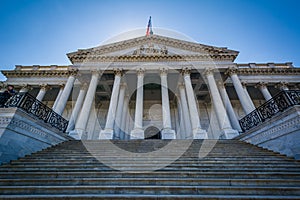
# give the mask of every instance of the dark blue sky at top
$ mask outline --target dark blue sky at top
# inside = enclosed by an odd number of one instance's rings
[[[167,0],[153,0],[149,1],[123,0],[116,1],[112,0],[0,0],[0,69],[14,69],[14,65],[48,65],[52,64],[65,65],[71,64],[67,58],[66,53],[99,45],[104,41],[118,34],[138,28],[146,28],[148,19],[151,14],[155,34],[155,27],[170,29],[187,35],[199,43],[229,48],[240,52],[236,62],[240,63],[257,62],[293,62],[295,66],[300,67],[300,10],[300,1],[296,0],[198,0],[191,1]],[[0,80],[4,80],[4,76],[0,75]]]

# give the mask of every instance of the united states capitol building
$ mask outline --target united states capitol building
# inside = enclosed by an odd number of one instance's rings
[[[8,79],[2,83],[2,92],[6,90],[6,85],[13,85],[19,94],[26,92],[37,100],[53,110],[58,115],[69,121],[69,124],[60,122],[61,131],[65,132],[77,139],[119,139],[123,140],[155,138],[160,139],[193,139],[222,138],[231,139],[238,136],[248,129],[251,123],[259,123],[250,119],[258,117],[254,110],[270,100],[281,91],[297,90],[300,86],[300,69],[294,67],[292,63],[235,63],[234,61],[238,55],[238,51],[195,43],[157,35],[150,35],[87,49],[80,49],[67,55],[73,65],[59,66],[55,65],[45,66],[16,66],[14,70],[3,70],[2,72]],[[263,112],[276,113],[274,105],[264,106]],[[242,123],[238,122],[247,115],[252,116]],[[290,122],[291,129],[298,121]],[[273,130],[276,135],[282,130]],[[299,97],[297,92],[292,94]]]
[[[12,70],[1,70],[7,80],[1,83],[3,93],[8,85],[13,85],[17,93],[2,103],[0,118],[0,141],[2,153],[0,157],[3,162],[11,160],[69,140],[116,140],[131,141],[152,139],[161,140],[179,140],[206,139],[242,141],[298,159],[300,158],[300,106],[300,69],[291,62],[281,63],[235,63],[239,52],[223,47],[218,47],[153,34],[67,53],[71,65],[63,66],[54,65],[46,66],[35,65],[29,66],[18,65]],[[13,144],[14,148],[8,147]]]

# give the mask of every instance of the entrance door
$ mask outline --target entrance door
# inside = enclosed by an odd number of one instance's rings
[[[145,137],[145,139],[161,139],[161,134],[160,130],[156,127],[155,126],[151,126],[149,127],[144,131]]]

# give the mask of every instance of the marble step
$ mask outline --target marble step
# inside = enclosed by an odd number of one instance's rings
[[[124,178],[119,178],[33,178],[17,179],[19,178],[11,179],[0,179],[0,186],[19,186],[26,185],[28,186],[57,185],[61,186],[64,185],[188,185],[201,186],[199,185],[208,186],[285,186],[300,187],[300,180],[298,179],[240,179],[211,178],[181,178],[172,178],[174,177],[166,178],[142,178],[132,177]]]
[[[2,179],[17,178],[23,179],[26,178],[96,178],[121,178],[129,177],[150,178],[173,178],[177,177],[184,178],[214,178],[243,179],[241,178],[248,179],[300,179],[300,172],[259,172],[247,173],[242,171],[226,172],[220,172],[216,171],[208,172],[199,172],[189,171],[185,172],[177,171],[153,171],[137,173],[135,172],[131,173],[127,172],[113,171],[97,171],[94,170],[90,171],[69,171],[63,172],[59,171],[51,172],[35,171],[30,173],[25,171],[21,172],[0,172],[0,176]]]
[[[73,186],[0,186],[0,194],[4,195],[13,194],[46,194],[50,195],[55,194],[65,194],[63,195],[72,194],[108,194],[106,193],[115,194],[148,194],[163,195],[190,194],[194,195],[198,194],[215,195],[220,195],[224,194],[229,195],[279,195],[286,194],[295,196],[300,194],[300,187],[294,187],[274,186],[270,187],[266,186],[258,187],[260,186],[190,186],[182,185],[184,186],[164,185],[128,185],[122,186],[118,185],[92,186],[79,185]]]

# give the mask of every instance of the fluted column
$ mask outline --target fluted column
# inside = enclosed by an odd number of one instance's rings
[[[40,85],[40,89],[38,95],[36,97],[37,100],[42,101],[43,101],[44,95],[45,97],[46,92],[49,88],[49,85],[45,84],[41,84],[43,85]]]
[[[119,93],[117,109],[116,114],[116,118],[114,126],[115,134],[115,138],[117,139],[121,139],[120,136],[121,132],[122,114],[124,106],[124,102],[126,86],[125,84],[121,84]]]
[[[88,86],[87,83],[83,83],[81,86],[74,108],[73,108],[71,116],[69,122],[66,132],[69,132],[75,128],[75,124],[79,114],[82,107],[82,105],[84,100],[85,94],[86,96],[87,86]]]
[[[227,93],[226,89],[223,82],[221,81],[219,82],[218,83],[219,87],[219,91],[225,107],[227,113],[230,120],[231,124],[233,128],[234,129],[240,131],[238,132],[242,132],[240,125],[235,113],[230,100]]]
[[[230,77],[232,81],[234,87],[241,103],[243,109],[246,114],[248,114],[254,110],[255,110],[255,106],[254,106],[252,101],[247,95],[247,94],[244,89],[240,81],[240,80],[237,75],[237,68],[233,67],[235,68],[229,68],[226,72]]]
[[[23,84],[25,85],[22,85],[22,87],[19,92],[21,93],[22,92],[28,92],[31,88],[31,86],[27,84]]]
[[[65,84],[60,84],[59,87],[60,85],[60,89],[58,95],[57,95],[53,105],[52,108],[54,111],[58,103],[60,98],[65,86]]]
[[[105,129],[100,131],[99,139],[113,139],[114,129],[114,124],[116,115],[116,111],[117,107],[118,99],[119,94],[122,71],[118,69],[117,69],[114,71],[115,75],[114,82],[111,97],[108,112],[106,122]]]
[[[233,138],[238,135],[238,131],[233,129],[232,128],[228,117],[222,100],[214,77],[214,69],[210,68],[206,68],[208,69],[205,69],[204,74],[208,82],[208,86],[210,90],[213,106],[218,119],[219,128],[221,129],[221,133],[220,137],[223,138],[229,139]]]
[[[181,112],[183,116],[183,121],[181,122],[181,126],[183,125],[182,129],[180,130],[185,131],[181,133],[182,139],[193,139],[193,134],[191,122],[190,117],[190,112],[188,106],[187,99],[186,101],[185,89],[184,84],[179,84],[178,87],[180,98],[181,99],[178,99],[181,106]]]
[[[127,117],[129,117],[128,109],[129,103],[129,97],[127,94],[124,98],[124,100],[122,114],[121,128],[120,133],[120,139],[125,140],[126,138],[126,134],[128,134],[126,129]]]
[[[54,109],[54,111],[60,115],[62,115],[63,112],[67,103],[69,97],[71,92],[76,78],[77,72],[76,70],[72,70],[71,72],[70,70],[70,74],[68,78],[67,82],[63,91],[60,98],[59,97],[59,101]]]
[[[289,83],[285,82],[282,81],[278,83],[274,86],[277,88],[281,90],[289,90],[288,85],[288,84]]]
[[[186,68],[182,70],[182,72],[184,80],[186,92],[188,103],[190,117],[192,126],[193,138],[196,139],[207,139],[207,132],[201,128],[199,115],[196,103],[191,81],[190,76],[190,70]]]
[[[88,122],[92,106],[94,99],[95,94],[98,82],[100,72],[98,71],[92,71],[92,75],[91,79],[85,98],[79,115],[75,125],[75,130],[71,131],[70,134],[73,137],[77,139],[86,139],[87,137],[86,129],[87,123]]]
[[[137,72],[137,81],[136,100],[135,114],[134,123],[134,128],[131,132],[131,134],[130,138],[133,139],[144,139],[143,120],[143,90],[144,70],[142,69],[138,69]]]
[[[266,101],[270,100],[271,98],[272,100],[272,97],[267,87],[266,83],[262,82],[259,82],[255,87],[259,89],[263,95]]]
[[[162,139],[176,139],[176,135],[174,130],[171,127],[171,120],[170,107],[168,90],[167,75],[167,70],[163,68],[163,69],[160,70],[161,84],[162,103],[162,110],[163,122]]]

